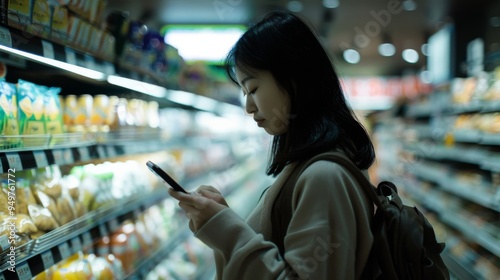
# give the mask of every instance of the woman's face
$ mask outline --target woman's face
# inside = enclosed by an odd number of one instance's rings
[[[236,67],[236,78],[245,95],[246,100],[246,104],[245,108],[248,113],[252,115],[258,126],[264,128],[266,132],[272,135],[280,135],[287,131],[290,120],[290,99],[288,94],[282,89],[281,89],[271,73],[268,71],[257,70],[249,72],[244,72]]]

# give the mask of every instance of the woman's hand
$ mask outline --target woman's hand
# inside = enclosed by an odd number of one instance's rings
[[[218,190],[210,186],[202,186],[191,194],[187,194],[175,191],[169,187],[168,191],[171,196],[179,201],[179,206],[185,211],[188,218],[190,220],[189,227],[192,232],[198,231],[205,223],[222,210],[228,207],[227,203]]]

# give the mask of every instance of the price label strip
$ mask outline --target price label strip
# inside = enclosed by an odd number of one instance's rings
[[[101,158],[105,158],[107,157],[104,147],[101,145],[100,145],[97,147],[98,151],[98,156]]]
[[[101,224],[99,227],[99,232],[101,237],[107,236],[109,234],[107,229],[105,225],[106,224]]]
[[[117,156],[117,154],[114,146],[107,146],[107,150],[106,148],[108,156],[108,157],[112,158]]]
[[[79,147],[78,149],[80,156],[80,161],[89,161],[90,159],[90,154],[88,148],[89,147]]]
[[[8,237],[7,235],[3,235],[1,236],[0,237],[0,246],[2,249],[2,251],[5,251],[10,248],[9,239],[8,241]]]
[[[112,232],[118,229],[119,228],[119,224],[117,218],[110,220],[109,223],[109,227]]]
[[[45,270],[53,266],[54,264],[54,259],[51,251],[49,250],[41,255]]]
[[[21,265],[16,269],[19,280],[29,280],[33,277],[30,269],[28,263],[25,262],[25,263]]]
[[[22,170],[23,168],[22,164],[21,159],[18,153],[14,152],[12,153],[6,153],[6,156],[8,160],[9,166],[9,168],[17,170]]]
[[[0,28],[0,44],[8,47],[12,47],[12,37],[9,30],[7,28],[1,27]]]
[[[79,237],[77,237],[71,240],[73,252],[78,252],[82,250],[82,246],[81,241]]]
[[[33,152],[36,164],[36,165],[38,168],[45,167],[49,165],[45,152],[41,151],[35,151]]]
[[[54,148],[53,153],[55,164],[60,165],[64,165],[66,164],[63,151],[60,149],[55,149]]]
[[[68,48],[65,49],[66,57],[66,62],[70,64],[77,65],[77,60],[76,55],[74,51]]]
[[[64,149],[63,152],[64,156],[64,160],[66,164],[73,163],[74,163],[74,159],[73,155],[71,151],[71,149]]]
[[[85,249],[90,248],[93,244],[92,237],[90,233],[91,232],[85,232],[82,236],[83,242],[83,246]]]
[[[62,260],[69,258],[71,256],[71,252],[69,246],[67,242],[64,242],[64,243],[58,246],[58,247]]]
[[[55,59],[54,51],[54,47],[53,47],[52,43],[51,43],[47,41],[42,40],[43,56],[47,58],[54,59]]]

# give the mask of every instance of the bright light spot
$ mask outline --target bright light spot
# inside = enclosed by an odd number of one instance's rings
[[[396,50],[395,46],[393,44],[389,43],[383,43],[378,46],[378,51],[380,55],[385,56],[392,56],[395,54]]]
[[[417,7],[417,5],[415,1],[411,0],[406,0],[404,1],[403,1],[402,5],[404,10],[408,11],[412,11],[416,9]]]
[[[349,63],[354,64],[358,63],[360,60],[360,56],[359,52],[353,49],[348,49],[344,51],[343,54],[344,59]]]
[[[432,82],[432,79],[430,71],[426,70],[420,73],[420,78],[424,84],[425,83],[428,84]]]
[[[187,29],[178,29],[168,31],[165,36],[165,42],[178,49],[180,56],[189,61],[201,60],[208,61],[214,61],[221,62],[238,39],[240,38],[244,31],[240,28],[228,29],[212,29],[208,28],[204,29]]]
[[[423,55],[428,56],[429,54],[429,48],[428,44],[423,44],[421,47],[421,51]]]
[[[418,62],[419,58],[419,56],[418,52],[412,49],[407,49],[402,52],[402,56],[404,60],[410,63],[414,63]]]
[[[336,8],[338,7],[340,3],[339,4],[339,0],[323,0],[323,6],[326,8]]]
[[[287,7],[290,11],[294,12],[298,12],[302,11],[303,7],[302,3],[299,1],[290,1],[289,3],[288,1]]]

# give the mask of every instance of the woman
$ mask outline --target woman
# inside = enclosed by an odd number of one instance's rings
[[[170,195],[179,200],[179,206],[187,212],[190,228],[200,240],[213,249],[215,254],[217,279],[359,279],[369,254],[373,239],[370,230],[370,221],[373,211],[372,205],[352,175],[340,165],[329,161],[318,161],[309,166],[300,176],[294,186],[291,219],[283,241],[284,251],[282,255],[275,243],[271,242],[272,230],[271,220],[272,206],[287,178],[298,164],[318,154],[334,151],[353,162],[365,172],[375,159],[373,146],[366,132],[347,105],[336,73],[326,52],[311,29],[295,15],[284,12],[274,12],[250,28],[239,40],[227,56],[226,62],[228,75],[244,92],[246,100],[246,110],[265,131],[274,136],[267,173],[277,177],[246,221],[237,216],[228,206],[221,194],[212,186],[201,186],[193,196],[169,190]]]

